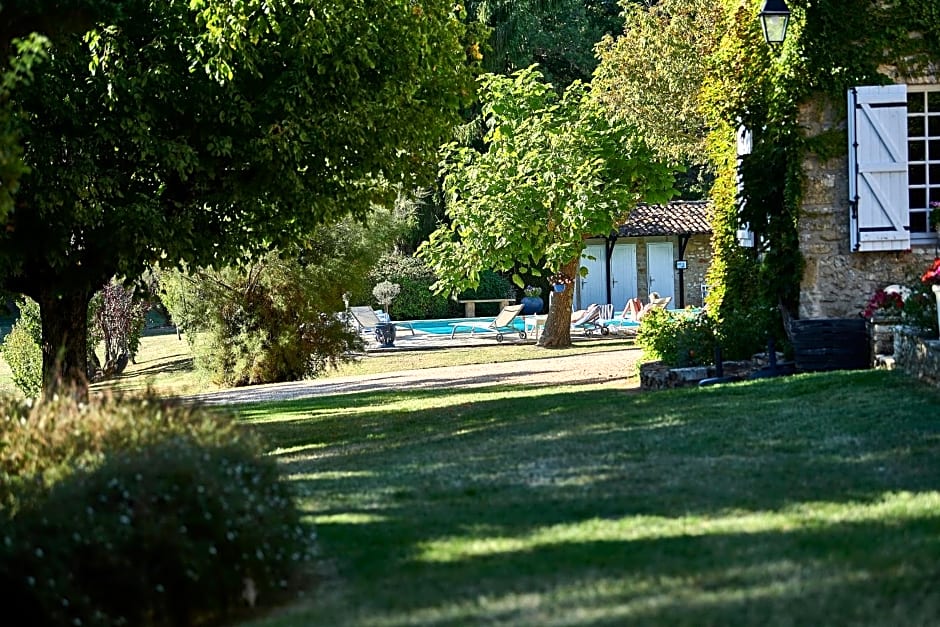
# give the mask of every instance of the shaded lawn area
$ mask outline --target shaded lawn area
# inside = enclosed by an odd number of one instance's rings
[[[801,625],[928,625],[940,618],[940,392],[893,372],[870,371],[817,374],[700,389],[645,393],[606,390],[604,386],[447,392],[440,391],[362,394],[255,406],[241,411],[244,419],[258,425],[284,463],[318,532],[322,559],[310,589],[299,602],[256,622],[260,625]]]

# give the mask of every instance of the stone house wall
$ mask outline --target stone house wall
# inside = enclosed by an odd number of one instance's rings
[[[803,205],[799,223],[800,243],[806,266],[801,282],[799,316],[803,318],[826,317],[852,317],[861,313],[874,290],[896,283],[909,283],[913,275],[923,272],[935,255],[935,245],[915,245],[908,251],[876,252],[851,252],[850,247],[850,212],[848,188],[848,156],[825,161],[811,155],[804,163],[805,184]],[[820,100],[801,106],[800,122],[809,137],[834,129],[845,131],[846,122],[837,108]]]

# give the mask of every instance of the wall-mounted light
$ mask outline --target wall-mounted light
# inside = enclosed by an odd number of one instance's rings
[[[759,16],[765,41],[773,48],[783,43],[786,36],[789,19],[791,14],[786,4],[785,0],[764,0]]]

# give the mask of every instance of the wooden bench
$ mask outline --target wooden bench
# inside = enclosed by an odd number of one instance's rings
[[[459,300],[457,301],[465,306],[465,317],[475,317],[476,313],[475,308],[477,303],[500,303],[500,310],[511,303],[515,303],[515,299],[477,299]]]

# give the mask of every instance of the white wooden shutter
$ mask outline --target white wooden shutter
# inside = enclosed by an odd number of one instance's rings
[[[738,209],[739,213],[743,210],[745,202],[739,198],[743,190],[743,181],[740,168],[742,156],[751,154],[752,150],[752,133],[741,124],[736,132],[737,176],[737,192],[739,199],[739,205]],[[739,224],[736,234],[739,245],[745,247],[755,247],[755,239],[753,231],[751,231],[749,223],[745,222]]]
[[[905,85],[855,87],[848,92],[849,182],[851,249],[855,252],[905,250],[910,248],[908,193],[907,144],[907,110]]]

